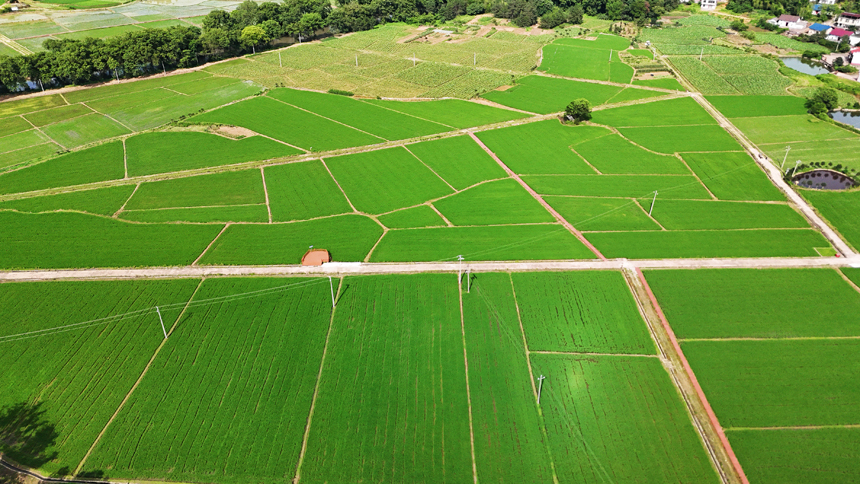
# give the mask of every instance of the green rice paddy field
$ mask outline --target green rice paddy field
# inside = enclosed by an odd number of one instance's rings
[[[717,474],[669,376],[657,358],[656,347],[621,274],[617,272],[578,272],[574,273],[478,274],[460,292],[455,275],[356,276],[331,281],[326,278],[229,278],[150,281],[17,283],[0,285],[3,314],[0,345],[21,350],[3,351],[4,366],[19,369],[0,376],[2,411],[35,414],[39,423],[10,456],[56,475],[80,474],[99,478],[177,480],[188,482],[280,482],[298,477],[300,482],[383,480],[394,482],[460,482],[467,480],[569,482],[604,478],[718,482]],[[538,409],[533,377],[546,374]],[[154,306],[159,306],[170,336],[164,341]],[[638,462],[620,458],[631,453],[642,456]],[[81,386],[97,391],[71,391]]]
[[[654,270],[646,272],[646,276],[670,323],[692,368],[751,482],[773,483],[790,482],[848,482],[857,470],[856,415],[849,410],[860,397],[857,391],[857,338],[860,334],[860,293],[844,277],[857,279],[856,269],[845,269],[845,273],[832,269],[726,269],[722,270]]]

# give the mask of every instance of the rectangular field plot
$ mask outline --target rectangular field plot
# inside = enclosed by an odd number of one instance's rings
[[[37,127],[41,127],[62,121],[93,113],[93,110],[86,106],[81,104],[75,104],[64,106],[31,113],[24,116],[27,120]]]
[[[530,358],[535,372],[547,376],[543,384],[541,405],[548,441],[559,482],[721,482],[692,423],[684,405],[660,361],[656,358],[613,356],[584,356],[532,354]]]
[[[435,210],[428,205],[421,205],[414,207],[389,213],[378,217],[379,221],[388,228],[410,228],[433,227],[439,227],[446,226],[445,222]]]
[[[661,153],[670,154],[678,152],[740,151],[742,147],[724,130],[718,126],[705,125],[700,126],[649,127],[631,128],[623,128],[619,130],[623,136],[647,149]]]
[[[465,332],[477,470],[481,482],[514,482],[553,483],[551,462],[547,449],[546,438],[538,415],[535,390],[531,380],[523,337],[520,329],[509,275],[489,273],[475,275],[470,292],[463,294],[463,321]]]
[[[447,195],[454,192],[448,185],[407,150],[398,147],[371,152],[348,155],[325,159],[326,164],[345,193],[357,210],[368,213],[383,213],[402,208],[423,203],[429,200]]]
[[[328,279],[261,278],[247,279],[227,278],[204,281],[176,329],[129,400],[87,460],[84,472],[102,470],[116,478],[235,483],[288,481],[294,476],[332,311]]]
[[[131,185],[125,185],[93,190],[81,191],[55,195],[22,199],[4,202],[0,202],[0,208],[17,210],[24,212],[36,213],[60,210],[72,210],[104,215],[111,215],[121,208],[131,195],[135,187]]]
[[[552,223],[557,220],[514,179],[506,179],[482,184],[432,203],[452,224],[461,226],[472,225],[521,224],[530,223]]]
[[[514,172],[520,174],[592,174],[596,172],[575,153],[570,149],[572,145],[610,134],[605,128],[586,126],[563,126],[556,119],[506,128],[486,131],[477,133],[478,138],[484,143]]]
[[[805,99],[800,97],[779,95],[774,96],[760,95],[758,96],[707,96],[707,100],[725,116],[729,118],[771,116],[805,115],[807,110],[804,106]]]
[[[87,103],[99,99],[116,96],[125,96],[142,91],[162,87],[169,87],[173,85],[212,77],[210,73],[200,71],[173,76],[160,77],[148,79],[136,80],[132,82],[113,84],[87,89],[82,89],[62,94],[71,103],[78,103],[82,102]],[[58,105],[66,104],[62,102]]]
[[[487,180],[507,177],[507,173],[477,144],[468,136],[458,136],[408,145],[407,149],[424,163],[455,189],[461,190],[473,185]]]
[[[287,264],[298,264],[309,246],[329,251],[334,261],[362,261],[383,233],[383,229],[375,222],[367,217],[356,215],[343,215],[319,220],[281,224],[249,225],[231,225],[215,242],[200,261],[201,264],[229,265],[243,264],[258,265]]]
[[[380,143],[382,139],[345,126],[287,105],[268,97],[257,97],[245,101],[227,106],[192,118],[191,122],[229,124],[243,127],[307,150],[321,151]]]
[[[513,273],[512,278],[520,315],[528,346],[531,351],[549,351],[593,353],[656,354],[656,349],[623,276],[617,272],[582,272],[552,273]]]
[[[258,204],[265,203],[265,197],[260,170],[248,170],[190,177],[146,183],[142,183],[126,205],[127,210],[142,210],[185,207],[183,208],[214,206]]]
[[[857,215],[860,211],[860,192],[856,191],[846,192],[807,190],[800,190],[800,192],[831,225],[835,227],[848,243],[855,248],[860,247],[860,219]]]
[[[728,428],[738,427],[742,428],[858,424],[860,419],[856,410],[860,400],[860,361],[857,357],[860,346],[860,340],[774,340],[752,341],[690,341],[682,343],[682,348],[722,426]]]
[[[732,123],[746,134],[755,143],[760,144],[816,140],[820,141],[827,140],[839,140],[857,138],[856,134],[816,118],[807,114],[802,115],[743,118],[734,118]]]
[[[588,233],[585,237],[592,243],[608,258],[625,257],[635,259],[685,258],[745,257],[811,257],[820,256],[815,248],[829,248],[829,244],[820,233],[811,229],[763,229],[761,230],[713,231],[616,232]]]
[[[285,221],[300,220],[351,212],[352,208],[320,160],[307,162],[265,167],[266,185],[274,221]]]
[[[669,94],[667,93],[630,87],[624,89],[616,95],[611,98],[607,101],[607,104],[612,104],[625,102],[649,98],[665,96]]]
[[[49,143],[53,145],[56,150],[56,145],[46,136],[38,130],[30,129],[31,130],[22,131],[2,137],[0,137],[0,153],[6,154],[10,154],[16,151],[39,145]]]
[[[590,164],[603,174],[690,174],[689,170],[680,159],[674,156],[656,154],[642,149],[620,136],[612,134],[574,145],[573,149]]]
[[[297,154],[302,151],[269,139],[257,136],[234,140],[211,134],[196,132],[153,132],[130,137],[126,141],[127,161],[129,176],[138,176],[187,170],[281,157]]]
[[[705,201],[657,200],[651,215],[667,230],[689,230],[704,229],[709,230],[759,228],[805,228],[810,226],[802,216],[788,205],[780,204]],[[644,205],[652,200],[639,200]]]
[[[183,225],[136,225],[95,216],[74,213],[26,214],[3,212],[0,216],[0,224],[4,229],[0,234],[0,244],[5,248],[0,253],[0,267],[9,269],[46,268],[129,267],[142,266],[187,265],[193,262],[221,230],[221,226]]]
[[[289,89],[276,89],[266,94],[273,98],[385,139],[394,140],[412,138],[454,130],[452,127],[406,115],[341,95],[319,93]]]
[[[432,101],[414,102],[371,100],[361,100],[364,102],[371,103],[395,111],[456,128],[465,128],[493,124],[527,117],[529,115],[514,111],[487,106],[479,103],[453,99],[445,99]]]
[[[54,94],[55,95],[42,96],[0,103],[0,118],[18,115],[48,109],[53,107],[62,106],[67,104],[62,95]]]
[[[850,484],[860,473],[860,428],[814,428],[808,429],[733,430],[726,433],[747,477],[753,482],[765,484],[804,484],[814,482],[841,483]]]
[[[344,291],[335,313],[308,440],[307,452],[300,473],[302,482],[363,482],[454,483],[469,482],[473,480],[463,345],[456,277],[451,275],[413,275],[345,278]]]
[[[785,196],[770,181],[767,176],[752,158],[745,152],[727,152],[723,153],[683,153],[682,157],[706,187],[720,200],[779,201],[786,201]]]
[[[117,216],[124,220],[151,223],[174,222],[209,223],[248,222],[259,222],[264,223],[268,222],[268,210],[265,204],[234,205],[190,208],[175,208],[144,210],[124,210]]]
[[[484,98],[502,105],[526,111],[542,114],[547,114],[564,111],[570,99],[584,98],[589,100],[592,106],[603,104],[620,92],[622,88],[606,85],[540,76],[528,76],[518,80],[515,86],[503,91],[491,91],[482,95]]]
[[[69,149],[84,145],[89,143],[131,133],[128,129],[106,116],[98,114],[91,114],[60,122],[43,128],[43,132],[59,144]]]
[[[675,78],[656,78],[654,79],[645,79],[633,80],[632,84],[641,86],[675,90],[682,91],[687,91]]]
[[[15,150],[0,154],[0,172],[27,163],[35,162],[54,156],[61,148],[53,142],[49,142]]]
[[[123,159],[123,148],[121,142],[112,142],[61,156],[39,164],[20,170],[0,175],[0,193],[15,193],[76,185],[123,178],[124,174]]]
[[[580,231],[623,231],[646,230],[660,230],[660,226],[632,199],[588,198],[581,197],[545,196],[544,200],[548,203],[568,222]]]
[[[609,47],[604,50],[600,48],[583,48],[556,42],[543,47],[543,53],[540,70],[548,73],[566,77],[607,81],[613,80],[614,82],[629,83],[633,75],[633,69],[620,61],[617,51],[610,51]],[[623,70],[624,76],[620,71],[610,80],[611,66]]]
[[[647,197],[657,189],[659,197],[670,199],[699,199],[706,200],[711,198],[707,191],[694,176],[674,175],[665,176],[657,175],[570,175],[544,176],[523,176],[524,181],[539,194],[596,197],[615,197],[632,198]]]
[[[646,271],[646,276],[678,338],[762,338],[860,336],[860,295],[832,269],[737,269],[715,270],[660,270]]]
[[[860,164],[854,155],[860,148],[860,138],[854,138],[836,141],[814,141],[782,143],[758,144],[759,148],[765,152],[769,157],[781,166],[792,168],[796,160],[800,159],[806,166],[812,166],[816,163],[820,163],[820,167],[825,168],[839,166],[838,170],[845,171],[851,168],[860,168]],[[785,149],[787,145],[791,147],[787,158]],[[785,159],[785,165],[782,164]]]
[[[6,436],[27,435],[27,440],[19,445],[5,440],[4,451],[9,458],[51,474],[67,475],[72,473],[132,387],[163,338],[154,306],[160,305],[165,324],[169,329],[200,281],[195,279],[164,281],[112,281],[9,283],[0,285],[0,362],[5,371],[0,378],[0,415],[4,416],[4,432]],[[27,417],[36,425],[27,428]]]
[[[24,131],[31,130],[33,127],[27,120],[21,117],[9,117],[11,118],[0,119],[0,138],[1,138]],[[10,143],[7,141],[3,141],[2,144],[3,148],[0,148],[1,152],[18,148],[14,143]]]
[[[433,228],[389,231],[382,239],[369,260],[376,262],[456,260],[458,255],[463,255],[468,260],[549,260],[572,259],[592,259],[596,256],[562,225],[521,225],[515,226],[464,227]]]
[[[592,122],[618,127],[664,126],[717,124],[716,120],[693,99],[689,97],[682,97],[663,101],[659,101],[596,111],[593,116]]]

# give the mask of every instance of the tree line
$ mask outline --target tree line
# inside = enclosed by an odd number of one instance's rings
[[[215,9],[203,18],[202,28],[175,26],[163,29],[144,29],[105,39],[51,39],[44,41],[44,51],[22,56],[0,56],[0,92],[14,92],[26,88],[44,89],[124,77],[133,77],[171,69],[192,67],[212,60],[230,57],[252,51],[286,35],[302,40],[327,27],[333,33],[368,30],[381,23],[392,22],[427,24],[451,20],[461,15],[492,13],[497,17],[510,19],[516,26],[529,26],[539,22],[542,28],[553,28],[564,23],[581,23],[584,15],[616,20],[636,21],[642,24],[676,8],[679,0],[337,0],[337,9],[327,0],[286,0],[282,3],[257,3],[247,0],[230,13]]]

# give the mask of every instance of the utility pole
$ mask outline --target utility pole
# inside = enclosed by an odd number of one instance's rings
[[[801,160],[797,160],[797,161],[791,176],[792,177],[794,176],[799,165],[800,163],[801,165]]]
[[[791,148],[790,146],[786,146],[785,150],[785,154],[784,159],[780,168],[781,172],[787,159],[787,156]]]
[[[470,293],[470,269],[467,268],[466,274],[467,276],[467,293]]]
[[[649,210],[649,216],[651,216],[654,206],[656,199],[657,193],[658,193],[655,189],[654,194],[654,196],[652,200],[652,203]]]
[[[160,323],[164,334],[164,338],[167,339],[168,337],[163,322],[162,316],[161,316],[159,308],[156,305],[156,310],[159,317]]]
[[[414,52],[413,54],[413,67],[417,66],[416,65],[416,57]]]
[[[611,48],[610,53],[609,60],[610,64],[612,60],[612,55],[613,51]]]
[[[542,389],[542,384],[543,380],[547,377],[541,374],[538,379],[539,380],[539,384],[537,400],[537,404],[540,405],[540,401]]]
[[[336,307],[335,306],[335,296],[333,291],[333,287],[332,278],[333,277],[329,276],[330,285],[332,302],[332,308]]]
[[[358,58],[356,53],[355,60],[355,66],[358,67]]]
[[[282,61],[281,52],[279,49],[278,53],[279,57],[279,67],[283,68],[282,64]]]
[[[462,261],[464,260],[463,255],[458,255],[457,257],[459,262],[458,269],[458,284],[462,279]]]

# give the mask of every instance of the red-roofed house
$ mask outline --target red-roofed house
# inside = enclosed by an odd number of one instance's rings
[[[836,27],[848,29],[849,28],[855,28],[860,27],[860,14],[853,13],[847,12],[843,12],[840,16],[836,18],[835,23]]]
[[[826,37],[826,40],[833,42],[839,42],[842,38],[850,36],[854,34],[854,32],[850,31],[840,28],[835,28],[830,31]]]

